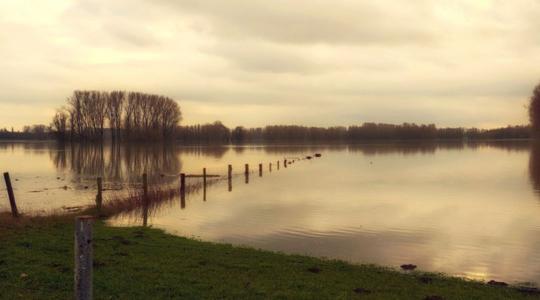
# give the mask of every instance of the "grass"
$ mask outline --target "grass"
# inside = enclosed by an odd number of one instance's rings
[[[263,298],[284,299],[431,299],[485,299],[531,299],[539,295],[527,295],[514,288],[492,286],[479,282],[426,273],[414,272],[409,274],[371,265],[354,265],[339,261],[325,260],[305,256],[289,255],[212,243],[168,235],[160,230],[145,228],[121,228],[109,227],[98,220],[94,226],[94,295],[96,299],[167,299],[176,298],[199,299],[259,299]],[[11,228],[0,223],[0,299],[71,299],[73,295],[73,223],[62,219],[50,221],[28,221]]]

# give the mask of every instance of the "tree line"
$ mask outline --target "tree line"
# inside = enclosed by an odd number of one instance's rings
[[[0,139],[14,139],[33,140],[31,139],[40,140],[49,139],[53,137],[50,132],[50,128],[48,126],[41,124],[35,124],[37,125],[24,126],[22,131],[15,131],[12,127],[9,131],[7,128],[0,128]]]
[[[367,123],[346,127],[311,127],[291,125],[277,125],[255,128],[247,128],[239,126],[232,129],[217,121],[210,124],[179,126],[174,129],[170,129],[173,135],[170,139],[184,143],[199,144],[235,144],[258,143],[286,143],[333,142],[350,143],[374,140],[461,140],[470,139],[474,140],[499,139],[526,139],[534,137],[531,126],[510,126],[492,129],[462,128],[438,128],[434,125],[419,125],[407,123],[399,125],[379,123]],[[44,125],[35,125],[31,126],[25,126],[22,132],[4,129],[0,129],[0,139],[37,139],[60,138],[57,132]],[[146,137],[145,131],[153,132],[152,127],[139,129],[126,129],[124,124],[115,128],[108,128],[102,129],[115,141],[122,135],[124,140],[143,139],[157,139],[153,136]],[[71,122],[66,122],[66,130],[64,134],[69,139]],[[101,128],[97,127],[97,135],[101,136]]]
[[[84,91],[76,90],[67,100],[66,106],[58,109],[52,120],[50,128],[59,140],[103,140],[108,128],[112,141],[124,140],[153,140],[174,139],[176,130],[182,116],[180,108],[176,101],[164,96],[136,92],[114,91],[110,92],[98,91]]]
[[[228,143],[239,144],[246,143],[309,142],[357,142],[371,140],[439,140],[488,139],[502,139],[506,138],[519,139],[531,138],[531,126],[510,126],[503,128],[492,129],[438,128],[434,124],[422,125],[407,123],[399,125],[379,123],[367,123],[345,127],[311,127],[291,125],[275,125],[257,128],[251,128],[237,127],[231,130],[218,121],[210,124],[187,126],[179,126],[177,139],[182,142],[207,143]]]

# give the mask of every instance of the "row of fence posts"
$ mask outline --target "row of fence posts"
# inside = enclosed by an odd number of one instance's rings
[[[11,209],[11,213],[14,218],[19,218],[19,213],[17,207],[10,176],[8,172],[3,173]],[[103,198],[103,182],[101,177],[97,177],[97,182],[96,209],[98,217],[101,213]],[[148,183],[147,174],[143,174],[143,206],[147,208],[148,206]],[[180,193],[182,204],[185,200],[186,183],[185,182],[186,176],[183,172],[180,176]],[[203,168],[203,200],[206,201],[207,176],[207,172],[206,168]],[[232,191],[232,165],[228,164],[228,192]],[[250,172],[249,168],[249,164],[245,164],[245,182],[249,184],[249,176]],[[259,166],[259,176],[263,177],[263,165],[262,162]],[[287,167],[288,162],[286,158],[283,163],[284,167]],[[269,163],[269,171],[272,172],[272,163]],[[280,165],[280,161],[277,161],[277,168],[279,171]]]
[[[93,298],[93,282],[92,278],[93,256],[93,239],[92,224],[95,218],[94,216],[78,216],[75,220],[75,243],[74,248],[75,264],[74,281],[75,299],[85,300]],[[19,215],[9,173],[5,172],[4,177],[10,204],[12,216],[18,219]],[[149,205],[148,182],[148,177],[146,173],[142,175],[143,195],[143,226],[147,226]],[[103,199],[103,182],[101,177],[97,177],[97,184],[96,207],[97,216],[101,215]],[[182,208],[185,208],[186,180],[186,173],[180,174],[180,195]],[[206,202],[207,170],[203,167],[203,198]],[[228,190],[232,192],[232,165],[228,164]],[[249,181],[249,164],[245,164],[245,178],[247,184]],[[263,177],[263,164],[259,164],[259,176]],[[286,158],[283,162],[283,166],[287,168],[288,162]],[[277,161],[276,168],[280,170],[280,161]],[[269,171],[272,172],[272,163],[269,163]]]
[[[143,226],[147,226],[149,205],[148,184],[148,177],[146,173],[142,174],[143,196],[142,198],[143,202]],[[103,187],[102,186],[102,177],[97,177],[97,186],[96,207],[97,215],[100,216],[101,214],[102,203],[103,199],[102,194]],[[180,199],[181,209],[185,208],[186,184],[186,173],[180,173]],[[203,201],[206,201],[207,197],[207,169],[203,167],[203,172],[202,176],[203,180]],[[228,182],[228,191],[232,192],[232,165],[228,164],[228,169],[227,176]],[[250,171],[249,164],[245,164],[245,182],[249,184],[249,177]],[[259,166],[259,176],[263,177],[263,165],[262,162]],[[272,172],[272,163],[269,163],[269,171]],[[289,162],[285,158],[284,163],[285,168]],[[277,168],[279,171],[280,165],[280,161],[277,161]]]
[[[75,298],[79,300],[89,300],[93,298],[93,282],[92,278],[93,274],[93,235],[92,224],[95,218],[94,216],[78,216],[75,221],[75,244],[74,248],[75,264],[74,280]],[[143,198],[143,226],[147,226],[149,205],[148,182],[148,177],[145,172],[142,176]],[[4,173],[13,215],[18,216],[15,200],[8,172]],[[96,210],[99,217],[101,211],[103,198],[102,193],[103,189],[102,178],[98,176],[97,183]],[[182,209],[185,205],[186,183],[186,173],[180,173],[180,195]],[[203,167],[203,198],[206,202],[207,169]],[[232,165],[229,164],[227,173],[228,185],[228,190],[232,192]],[[245,173],[246,183],[249,183],[249,164],[245,164]],[[263,163],[259,164],[259,176],[263,177]],[[283,167],[287,167],[288,161],[285,159],[283,163]],[[277,161],[276,166],[278,171],[280,168],[280,161]],[[272,163],[269,163],[269,172],[272,172]]]

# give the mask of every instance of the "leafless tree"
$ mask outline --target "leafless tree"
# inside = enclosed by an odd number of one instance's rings
[[[71,138],[73,139],[77,138],[81,138],[83,134],[83,126],[84,128],[82,117],[82,91],[74,91],[73,95],[67,99],[69,119],[70,119],[70,126]]]
[[[88,136],[90,139],[101,140],[103,139],[105,122],[107,116],[107,112],[108,92],[90,91],[85,98],[84,107],[85,116],[88,120],[89,130],[90,132]]]
[[[50,126],[51,127],[51,131],[56,135],[59,140],[65,140],[68,127],[68,122],[69,116],[65,109],[62,108],[57,110],[53,118],[52,122]]]
[[[538,84],[533,91],[533,95],[531,97],[529,107],[529,114],[530,122],[532,127],[533,133],[536,137],[540,135],[540,84]]]
[[[150,140],[167,139],[175,137],[175,131],[181,119],[180,107],[176,101],[164,96],[133,92],[114,91],[110,93],[97,91],[74,91],[73,95],[69,98],[67,111],[69,123],[69,129],[72,139],[97,140],[102,140],[104,136],[104,129],[108,122],[113,140],[118,140],[123,132],[128,139]]]
[[[103,138],[104,134],[104,129],[107,113],[108,93],[97,91],[74,91],[73,95],[68,100],[68,111],[70,122],[70,129],[72,138],[77,139],[85,139],[98,140]]]
[[[113,141],[118,141],[120,137],[120,133],[122,126],[122,116],[125,93],[124,91],[113,91],[109,94],[107,106],[107,111],[109,124],[111,131],[111,137]]]
[[[124,125],[127,133],[131,139],[167,139],[173,137],[177,126],[181,119],[181,113],[178,104],[173,100],[163,96],[133,92],[128,94],[125,112]]]

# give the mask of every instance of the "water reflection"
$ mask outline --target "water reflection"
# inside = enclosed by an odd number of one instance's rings
[[[522,142],[455,142],[435,143],[391,142],[348,145],[291,145],[212,147],[185,147],[178,145],[158,145],[4,144],[0,143],[0,166],[18,171],[17,191],[25,202],[32,194],[23,192],[47,180],[55,182],[57,177],[67,178],[65,183],[93,181],[98,174],[112,181],[131,181],[138,183],[142,172],[147,171],[155,184],[169,185],[173,189],[179,189],[178,173],[199,174],[203,168],[221,176],[205,189],[200,178],[188,178],[189,184],[197,184],[199,190],[182,196],[173,192],[167,200],[120,212],[111,222],[119,225],[146,224],[184,235],[290,252],[311,254],[365,263],[377,263],[396,266],[402,263],[416,263],[423,270],[440,271],[477,278],[540,282],[540,221],[537,217],[540,208],[540,176],[540,145]],[[35,198],[35,205],[57,205],[52,201],[64,197],[76,202],[85,199],[86,191],[74,188],[39,194]],[[322,158],[297,161],[284,170],[285,159],[299,158],[322,152]],[[272,162],[276,167],[261,178],[256,173],[259,162],[269,169]],[[252,166],[254,176],[244,172],[245,163]],[[87,198],[93,201],[95,193]]]
[[[535,238],[540,231],[538,196],[532,193],[526,170],[528,161],[531,180],[538,186],[538,147],[525,142],[515,144],[495,143],[458,143],[391,146],[387,144],[377,144],[313,148],[309,147],[305,153],[323,152],[323,159],[297,161],[286,170],[265,174],[264,178],[253,177],[249,185],[238,185],[233,193],[222,193],[220,188],[209,188],[207,192],[213,200],[204,204],[198,197],[189,196],[180,207],[170,207],[153,216],[149,222],[155,226],[181,235],[198,236],[204,239],[248,245],[267,249],[344,259],[356,262],[398,266],[403,263],[414,263],[420,265],[422,270],[439,271],[475,278],[514,281],[540,282],[540,239]],[[292,153],[271,150],[285,157],[297,157],[302,147],[294,146]],[[267,151],[254,147],[244,149],[243,155]],[[120,216],[111,222],[115,224],[126,224]]]
[[[184,209],[186,206],[186,201],[185,194],[183,193],[181,193],[180,198],[181,209]]]
[[[143,220],[142,225],[143,227],[147,227],[148,221],[149,208],[149,204],[148,201],[144,201],[143,203],[142,212],[142,218]]]
[[[391,154],[414,155],[433,155],[438,151],[447,151],[449,150],[458,151],[466,149],[475,150],[486,148],[490,148],[511,151],[528,151],[530,148],[530,141],[517,140],[515,141],[471,141],[467,142],[459,141],[444,141],[440,142],[434,141],[420,141],[412,142],[408,141],[400,142],[385,142],[379,143],[357,144],[347,146],[347,150],[351,152],[359,152],[365,155],[382,155]]]
[[[531,150],[530,149],[529,168],[529,176],[534,189],[540,198],[540,142],[534,142],[536,143],[532,143]]]
[[[76,175],[82,175],[77,178],[98,177],[104,177],[113,182],[136,182],[140,181],[140,175],[147,172],[150,178],[165,177],[164,175],[176,175],[177,171],[181,169],[181,162],[175,147],[162,144],[151,144],[147,145],[137,144],[72,144],[58,144],[54,151],[50,152],[52,161],[57,169],[61,171],[68,170]]]

